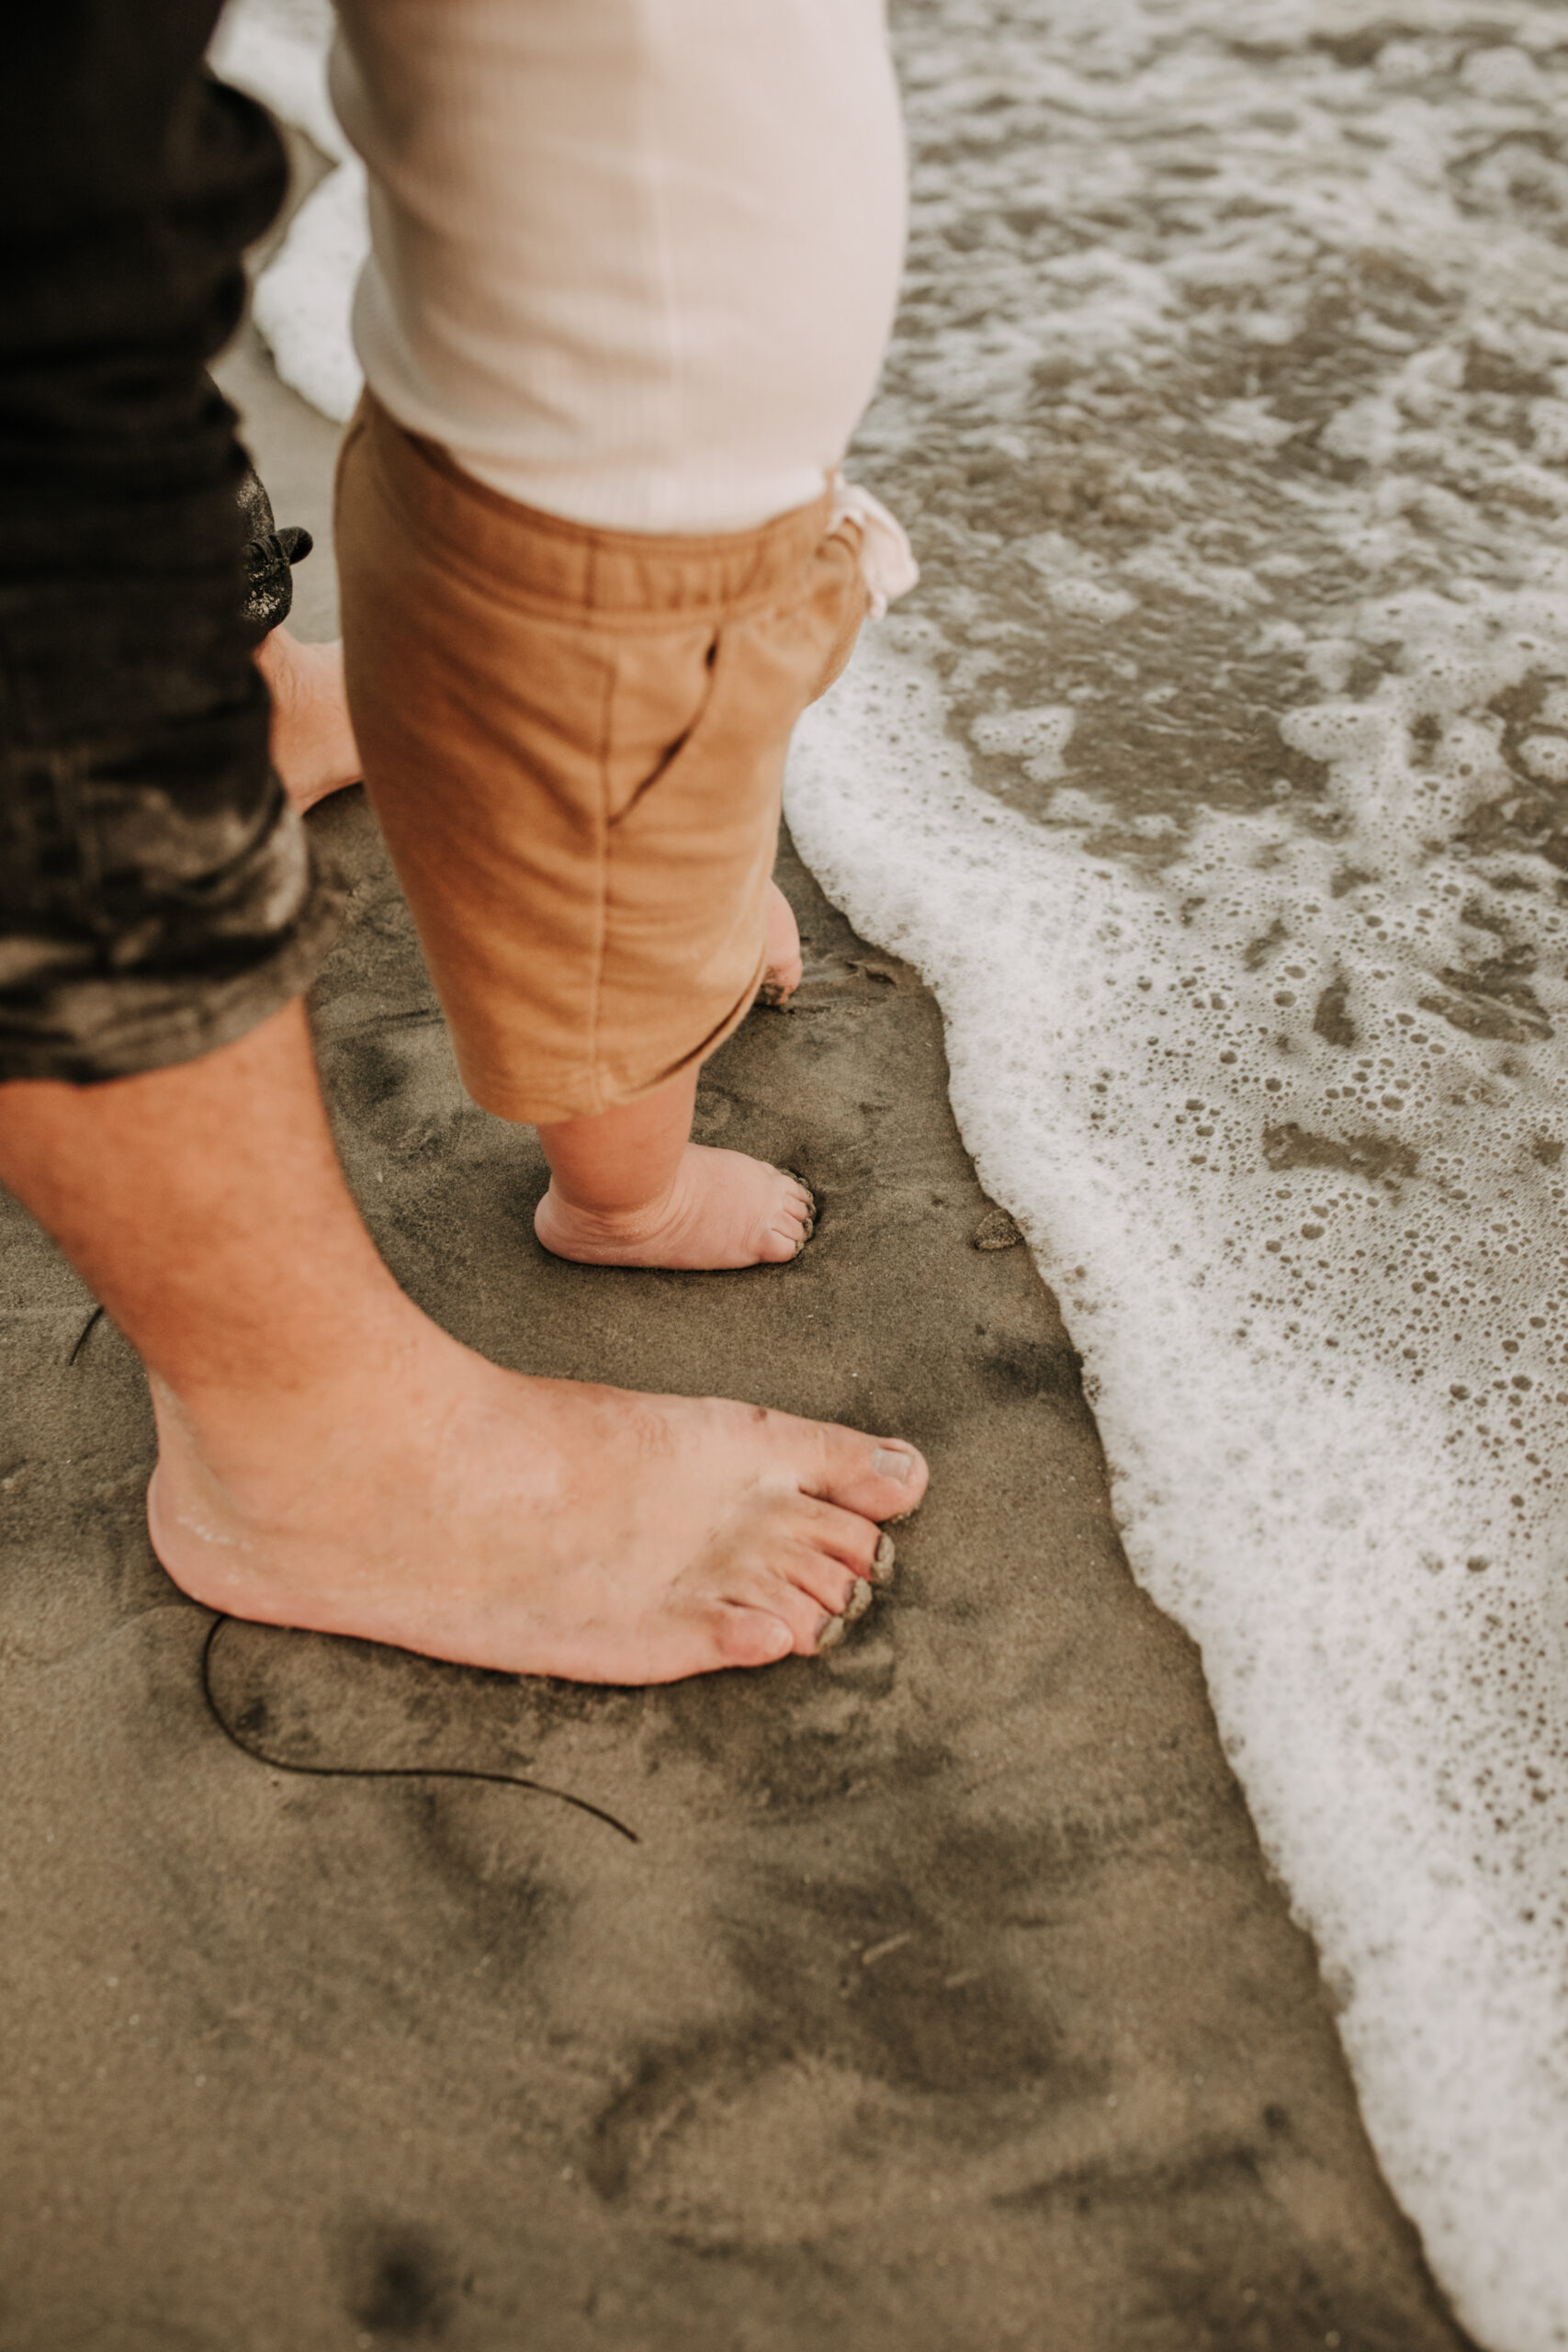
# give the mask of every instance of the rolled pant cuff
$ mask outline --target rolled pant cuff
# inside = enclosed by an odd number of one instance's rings
[[[337,875],[314,855],[308,892],[294,921],[260,954],[224,968],[210,954],[200,967],[148,971],[62,970],[52,981],[36,978],[24,989],[0,989],[0,1083],[30,1079],[91,1085],[186,1063],[236,1041],[308,989],[336,940],[346,888]]]

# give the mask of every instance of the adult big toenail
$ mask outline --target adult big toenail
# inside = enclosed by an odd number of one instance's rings
[[[888,1448],[879,1448],[874,1453],[872,1466],[874,1473],[899,1483],[906,1482],[910,1476],[913,1464],[913,1455]]]
[[[825,1618],[816,1642],[816,1655],[822,1655],[836,1646],[843,1639],[847,1627],[847,1616],[829,1616]]]
[[[849,1600],[843,1612],[845,1622],[852,1622],[863,1616],[870,1607],[874,1598],[874,1588],[869,1581],[858,1577],[853,1580]]]
[[[873,1585],[885,1586],[893,1581],[896,1555],[893,1539],[884,1530],[880,1534],[874,1557],[867,1573]]]

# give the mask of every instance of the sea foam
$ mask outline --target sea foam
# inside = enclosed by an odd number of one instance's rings
[[[1086,847],[1087,808],[1050,832],[977,790],[946,719],[926,629],[890,622],[800,733],[788,795],[794,836],[833,898],[868,936],[916,961],[943,1006],[956,1115],[987,1189],[1015,1215],[1062,1299],[1108,1453],[1118,1523],[1139,1577],[1199,1641],[1219,1723],[1267,1847],[1319,1945],[1377,2151],[1441,2278],[1490,2344],[1517,2352],[1568,2342],[1562,2183],[1568,2178],[1568,1644],[1560,1432],[1568,1398],[1568,1253],[1562,1232],[1568,1088],[1543,1082],[1507,1043],[1457,1032],[1431,1004],[1433,967],[1464,962],[1472,871],[1389,853],[1389,820],[1303,849],[1269,815],[1214,815],[1195,827],[1179,858],[1142,875]],[[1346,752],[1342,782],[1388,800],[1366,751]],[[1346,854],[1379,860],[1377,883],[1335,895]]]

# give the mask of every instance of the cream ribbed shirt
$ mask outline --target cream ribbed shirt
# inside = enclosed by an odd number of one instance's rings
[[[372,249],[355,301],[355,342],[369,386],[401,424],[443,444],[469,473],[525,503],[601,527],[686,534],[744,529],[814,498],[833,471],[874,385],[895,306],[905,231],[904,146],[881,0],[341,0],[331,88],[343,125],[369,168]]]

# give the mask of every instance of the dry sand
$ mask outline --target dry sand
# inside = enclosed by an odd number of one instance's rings
[[[18,1210],[5,1210],[5,1960],[0,2352],[318,2352],[405,2341],[492,2352],[806,2352],[1024,2346],[1052,2352],[1435,2348],[1460,2345],[1368,2151],[1313,1952],[1268,1873],[1214,1732],[1195,1651],[1132,1584],[1111,1523],[1100,1450],[1058,1313],[1022,1248],[976,1248],[988,1209],[953,1127],[937,1008],[908,969],[862,946],[785,851],[809,964],[796,1009],[754,1016],[708,1070],[697,1133],[798,1168],[822,1203],[818,1237],[797,1266],[722,1277],[583,1271],[548,1260],[530,1231],[544,1170],[533,1139],[467,1103],[375,823],[356,792],[311,820],[355,878],[348,928],[312,1000],[349,1179],[388,1260],[417,1300],[462,1338],[521,1369],[744,1397],[908,1433],[931,1455],[931,1499],[901,1537],[898,1583],[831,1658],[642,1694],[514,1681],[354,1645],[222,1623],[202,1665],[213,1622],[163,1577],[141,1524],[151,1420],[132,1352]],[[324,500],[334,431],[279,390],[251,345],[227,365],[282,519],[322,527],[322,553],[299,574],[301,633],[332,628]]]

